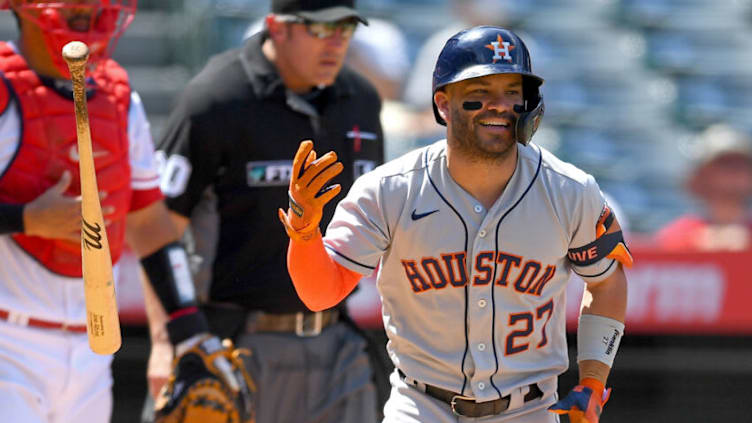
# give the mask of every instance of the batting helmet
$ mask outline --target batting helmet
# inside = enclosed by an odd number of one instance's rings
[[[432,84],[432,95],[446,85],[473,78],[496,74],[521,74],[523,81],[523,105],[515,105],[515,110],[519,115],[516,125],[516,135],[519,142],[526,145],[537,129],[544,112],[544,104],[539,88],[543,82],[542,78],[532,73],[530,55],[524,42],[513,32],[499,27],[487,26],[478,26],[457,33],[448,40],[440,54],[434,70]],[[439,114],[435,101],[433,105],[435,118],[439,124],[446,125],[445,121]]]
[[[0,9],[11,9],[22,19],[39,27],[42,31],[46,48],[56,68],[65,76],[69,75],[68,68],[61,55],[62,47],[70,41],[77,40],[86,43],[90,49],[89,63],[93,65],[110,56],[118,39],[132,21],[137,7],[137,0],[60,0],[54,1],[46,0],[0,0]],[[70,27],[73,21],[75,27]],[[83,18],[87,22],[81,22]]]

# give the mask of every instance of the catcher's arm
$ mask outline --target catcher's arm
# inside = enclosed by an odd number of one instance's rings
[[[610,397],[611,389],[606,389],[605,384],[624,329],[627,296],[626,277],[620,264],[618,269],[610,276],[600,283],[586,285],[578,332],[578,360],[580,376],[580,383],[565,397],[548,409],[558,414],[568,414],[572,423],[598,423],[603,407]]]
[[[151,350],[147,366],[147,379],[149,392],[155,400],[164,385],[167,381],[172,371],[172,363],[174,356],[174,348],[169,339],[166,326],[168,319],[167,314],[158,299],[150,283],[142,278],[142,285],[144,297],[145,310],[150,330]]]
[[[209,328],[206,318],[199,308],[199,302],[190,269],[189,257],[179,240],[189,220],[169,211],[163,201],[159,201],[142,209],[129,213],[127,221],[128,229],[128,240],[141,258],[141,264],[152,288],[168,316],[166,327],[170,342],[175,345],[195,335],[208,332]]]
[[[299,297],[309,309],[316,311],[330,308],[342,301],[354,288],[362,276],[357,273],[343,267],[331,259],[325,250],[319,227],[324,205],[340,192],[341,187],[337,185],[325,187],[343,169],[334,152],[329,152],[317,160],[312,141],[303,141],[300,145],[293,162],[293,169],[289,189],[289,208],[287,212],[279,209],[279,218],[291,239],[288,251],[288,269]]]
[[[151,351],[147,368],[147,377],[150,394],[155,398],[162,386],[166,383],[172,368],[172,362],[174,357],[173,348],[168,336],[167,325],[169,317],[161,301],[155,292],[154,285],[160,281],[153,280],[146,271],[142,280],[145,310],[150,329]],[[187,224],[175,218],[174,214],[169,212],[163,201],[157,201],[144,208],[133,211],[128,214],[126,222],[127,226],[126,237],[128,243],[141,258],[151,255],[167,244],[177,240]]]

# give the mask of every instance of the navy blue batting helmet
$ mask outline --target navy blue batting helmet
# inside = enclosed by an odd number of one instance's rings
[[[432,95],[446,85],[473,78],[496,74],[521,74],[523,79],[523,89],[524,105],[515,106],[515,111],[520,114],[516,126],[517,140],[523,144],[527,144],[538,127],[544,112],[544,104],[539,88],[543,82],[542,78],[532,73],[530,56],[526,45],[516,34],[503,28],[490,26],[478,26],[457,33],[448,40],[440,54],[434,70],[432,84]],[[439,124],[446,125],[434,102],[433,106],[436,119]]]

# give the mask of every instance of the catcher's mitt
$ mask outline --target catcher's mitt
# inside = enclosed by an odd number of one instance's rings
[[[250,351],[243,349],[235,349],[229,338],[220,343],[218,337],[207,335],[201,338],[189,349],[176,357],[173,363],[173,372],[168,381],[161,391],[155,403],[155,423],[254,423],[255,419],[252,399],[252,395],[256,390],[255,384],[246,370],[241,355],[250,355]]]

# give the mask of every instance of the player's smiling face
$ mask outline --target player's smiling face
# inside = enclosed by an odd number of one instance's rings
[[[495,74],[483,77],[469,79],[448,85],[445,90],[437,92],[435,98],[437,105],[447,121],[449,143],[453,147],[479,158],[496,159],[508,155],[516,145],[515,126],[518,116],[514,109],[514,105],[523,105],[522,78],[521,74]]]

